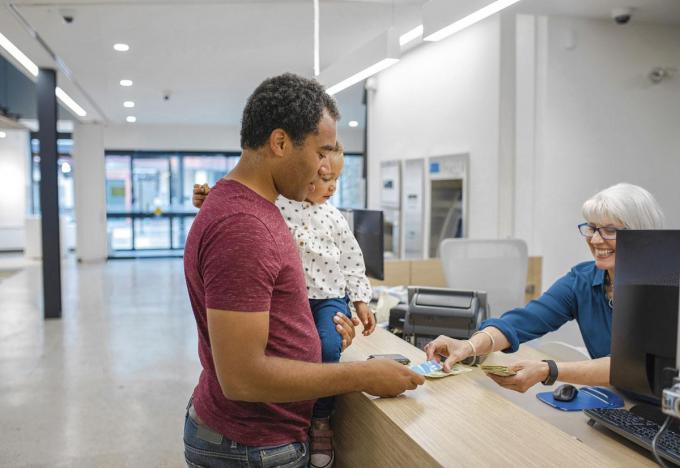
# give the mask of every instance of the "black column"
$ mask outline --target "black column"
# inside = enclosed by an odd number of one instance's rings
[[[44,318],[61,318],[62,309],[61,292],[60,237],[58,194],[57,111],[57,101],[55,93],[56,83],[56,70],[40,68],[37,86],[40,153],[40,169],[41,175],[40,192],[42,242],[42,260],[44,311]]]

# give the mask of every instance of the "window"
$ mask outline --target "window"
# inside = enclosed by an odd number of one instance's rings
[[[60,214],[72,219],[74,215],[74,204],[75,206],[73,171],[73,163],[72,154],[73,142],[71,134],[60,133],[57,140],[58,162],[58,178],[59,208]],[[31,172],[30,178],[31,188],[30,213],[35,215],[40,214],[40,182],[41,178],[40,169],[40,144],[36,134],[31,134],[31,163],[30,161]]]
[[[240,155],[231,153],[185,152],[108,151],[106,155],[106,184],[107,226],[109,241],[115,257],[123,257],[181,255],[186,237],[197,211],[192,204],[193,185],[205,183],[213,186],[237,164]]]
[[[344,159],[344,167],[337,186],[336,192],[331,199],[331,203],[336,206],[342,208],[350,208],[361,209],[366,207],[366,199],[365,190],[366,186],[363,174],[364,157],[360,154],[345,154]]]

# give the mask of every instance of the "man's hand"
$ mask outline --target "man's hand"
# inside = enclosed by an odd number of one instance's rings
[[[412,371],[408,367],[388,359],[373,359],[361,364],[367,366],[364,391],[372,395],[383,397],[395,397],[407,390],[412,390],[423,384],[426,380],[423,376]]]
[[[440,362],[440,355],[446,358],[443,368],[445,372],[449,372],[455,363],[463,360],[472,355],[472,348],[466,341],[458,340],[442,335],[437,338],[426,345],[424,349],[427,355],[427,360],[435,359]]]
[[[194,184],[193,189],[192,202],[193,206],[200,209],[205,200],[209,193],[210,189],[209,184],[205,183],[201,185],[199,184]]]
[[[375,330],[376,322],[374,315],[366,303],[358,301],[353,303],[357,314],[359,319],[363,325],[363,335],[366,336],[370,335]]]
[[[509,370],[515,371],[517,375],[506,377],[502,377],[491,374],[487,374],[489,377],[502,387],[522,393],[526,392],[529,388],[540,382],[545,381],[549,374],[549,367],[547,363],[542,361],[522,361],[510,366],[508,366]]]
[[[334,321],[336,325],[336,329],[340,334],[342,338],[342,351],[343,351],[350,346],[355,336],[355,327],[361,322],[356,318],[351,318],[351,319],[340,312],[337,312],[334,318]]]

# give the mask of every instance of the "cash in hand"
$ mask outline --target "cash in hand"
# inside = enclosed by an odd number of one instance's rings
[[[516,375],[516,371],[510,370],[508,366],[496,365],[489,365],[483,364],[479,366],[483,372],[494,375],[503,377],[507,377]]]

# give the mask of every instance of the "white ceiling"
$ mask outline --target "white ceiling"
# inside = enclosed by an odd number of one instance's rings
[[[126,115],[137,115],[138,123],[238,125],[246,98],[263,78],[289,71],[312,77],[313,61],[313,0],[236,1],[124,0],[5,0],[4,8],[0,5],[0,30],[35,62],[42,66],[55,66],[53,60],[21,24],[22,17],[71,71],[73,83],[60,73],[60,85],[88,111],[88,119],[123,124]],[[425,0],[320,0],[320,43],[322,68],[393,25],[400,34],[421,23],[420,9]],[[609,18],[611,8],[621,6],[637,7],[634,21],[680,24],[680,0],[524,0],[514,8],[518,12]],[[362,87],[361,83],[337,95],[344,123],[356,119],[363,126]],[[132,46],[128,53],[116,53],[111,46],[122,41]],[[64,8],[75,12],[73,24],[66,24],[62,18]],[[117,83],[124,78],[134,80],[134,87],[124,88]],[[134,100],[137,106],[132,112],[121,105],[126,100]],[[169,102],[161,99],[165,89],[172,93]]]

